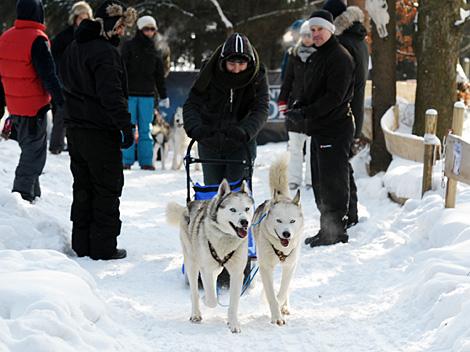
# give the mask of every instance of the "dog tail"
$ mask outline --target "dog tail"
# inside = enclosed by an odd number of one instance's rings
[[[179,226],[183,218],[184,214],[186,210],[186,207],[184,207],[175,202],[171,202],[167,204],[166,211],[166,219],[168,224],[175,226]]]
[[[278,195],[289,196],[288,185],[288,167],[290,155],[288,152],[283,153],[271,164],[269,172],[269,181],[271,194],[277,193]]]

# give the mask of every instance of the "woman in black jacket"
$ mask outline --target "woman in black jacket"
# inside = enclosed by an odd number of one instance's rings
[[[256,50],[252,47],[246,36],[235,32],[216,50],[207,63],[201,70],[199,75],[191,90],[183,109],[184,127],[189,137],[198,141],[199,158],[213,158],[229,160],[240,160],[246,157],[244,144],[248,144],[253,161],[256,156],[256,138],[267,119],[269,107],[269,97],[266,72],[264,65],[260,63]],[[245,167],[241,165],[203,165],[204,184],[218,184],[225,178],[232,182],[244,176]]]
[[[292,108],[295,103],[301,100],[304,88],[304,76],[307,63],[307,59],[317,50],[313,47],[313,39],[308,21],[304,21],[300,29],[300,39],[296,46],[290,50],[289,54],[283,82],[278,100],[279,111],[284,114],[288,109]],[[303,126],[297,126],[286,119],[286,126],[289,138],[289,150],[290,154],[289,169],[289,188],[292,190],[296,189],[302,184],[302,180],[304,152],[304,147],[306,144],[306,156],[305,154],[306,166],[305,183],[307,188],[311,188],[310,151],[310,137],[305,134],[305,130]]]
[[[154,39],[158,29],[156,20],[150,16],[143,16],[138,19],[137,24],[138,28],[134,38],[124,44],[121,51],[123,60],[127,69],[129,85],[129,111],[132,117],[132,122],[138,126],[138,133],[139,137],[137,145],[135,143],[129,148],[123,151],[123,164],[125,169],[129,169],[135,161],[135,150],[137,146],[137,158],[141,169],[148,170],[156,170],[152,164],[153,156],[153,140],[150,133],[150,125],[153,119],[156,95],[160,98],[160,105],[169,108],[169,101],[166,90],[163,64],[161,56],[156,47]]]

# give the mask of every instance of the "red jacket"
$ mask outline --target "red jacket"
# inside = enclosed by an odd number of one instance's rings
[[[7,107],[10,114],[22,116],[35,116],[40,109],[50,103],[51,97],[45,89],[32,63],[31,50],[33,42],[39,37],[48,38],[44,31],[46,27],[42,24],[34,21],[20,20],[16,20],[14,26],[5,32],[0,38],[0,75],[4,88]]]

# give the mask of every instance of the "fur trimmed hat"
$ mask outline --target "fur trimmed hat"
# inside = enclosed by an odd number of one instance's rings
[[[137,26],[139,30],[141,30],[145,27],[149,27],[153,28],[158,29],[158,25],[156,20],[154,17],[150,16],[141,16],[137,21]]]
[[[92,10],[90,6],[87,2],[83,1],[79,1],[79,2],[74,3],[71,9],[68,21],[69,25],[74,25],[75,21],[75,20],[79,15],[83,14],[87,14],[89,19],[92,19]]]
[[[329,11],[325,10],[317,10],[312,13],[308,21],[310,26],[320,26],[326,29],[332,33],[334,34],[335,32],[335,25],[333,24],[334,20],[333,21],[333,16]]]
[[[109,37],[111,37],[115,29],[119,26],[123,24],[128,27],[132,27],[135,23],[137,18],[137,13],[135,9],[131,7],[128,8],[118,0],[105,0],[101,5],[96,12],[95,16],[97,21],[101,22],[102,26],[102,32],[106,34]]]
[[[333,18],[335,18],[342,14],[346,9],[347,7],[343,0],[326,0],[323,5],[323,9],[329,11],[333,16]]]

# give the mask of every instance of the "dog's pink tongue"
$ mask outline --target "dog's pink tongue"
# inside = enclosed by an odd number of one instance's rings
[[[282,246],[287,247],[289,244],[289,240],[287,239],[281,239],[280,241],[282,245]]]
[[[237,228],[237,230],[239,237],[244,238],[247,236],[247,229],[241,228]]]

